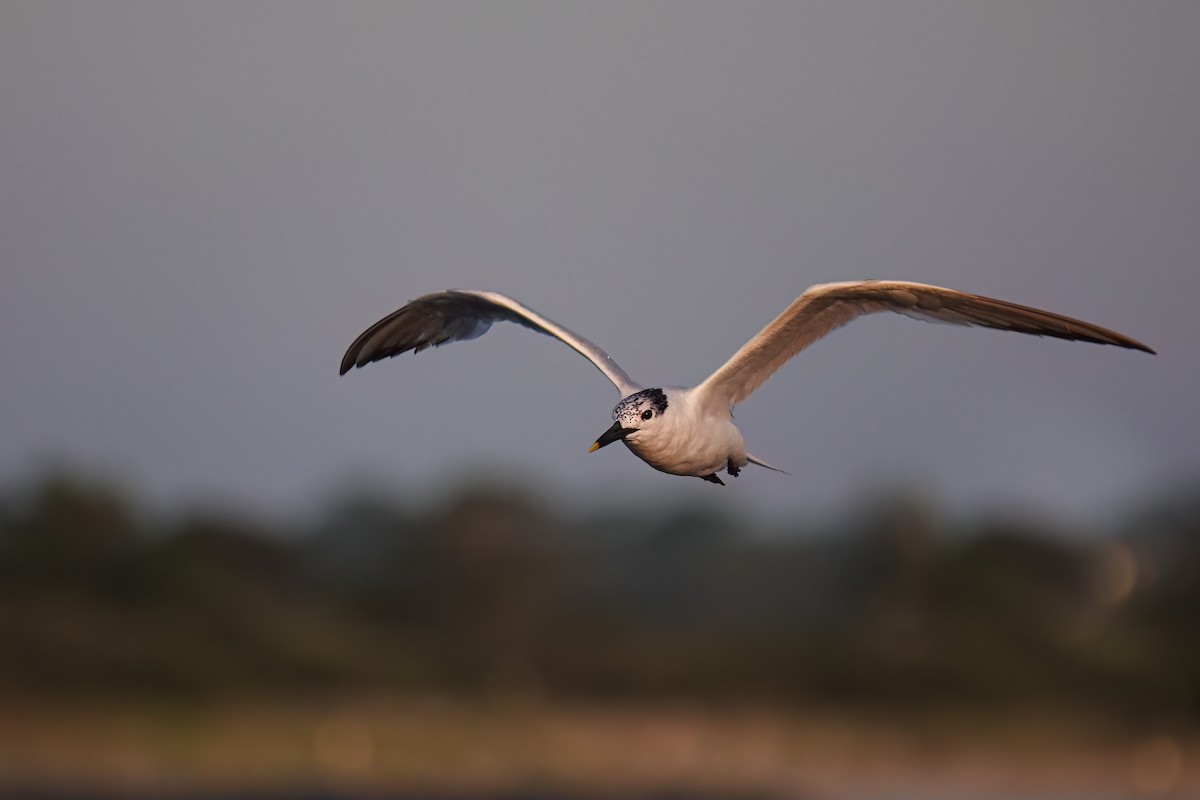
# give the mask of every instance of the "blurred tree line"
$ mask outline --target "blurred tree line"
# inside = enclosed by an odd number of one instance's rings
[[[218,694],[377,691],[483,695],[515,692],[553,698],[788,703],[859,709],[1029,708],[1098,712],[1126,722],[1200,722],[1200,491],[1180,492],[1132,511],[1106,531],[1060,531],[1020,516],[952,522],[915,498],[884,500],[833,524],[758,531],[710,509],[674,508],[567,520],[533,498],[492,486],[469,489],[432,508],[405,508],[375,496],[347,499],[307,526],[284,531],[216,512],[156,520],[114,487],[67,473],[0,494],[0,696],[204,699]]]

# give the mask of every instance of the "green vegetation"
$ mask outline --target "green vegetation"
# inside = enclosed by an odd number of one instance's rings
[[[472,489],[435,508],[398,508],[378,498],[349,499],[307,527],[281,531],[220,514],[156,522],[118,490],[76,477],[57,475],[0,498],[0,696],[154,699],[354,692],[439,693],[469,698],[516,694],[554,699],[792,704],[858,710],[1030,709],[1099,714],[1121,722],[1191,728],[1200,715],[1200,492],[1183,493],[1129,514],[1115,532],[1059,532],[1012,517],[952,525],[911,499],[878,503],[854,519],[819,529],[747,531],[713,513],[678,509],[607,518],[563,519],[532,499],[489,488]]]

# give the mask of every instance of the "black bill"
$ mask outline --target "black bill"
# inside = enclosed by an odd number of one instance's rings
[[[627,436],[636,430],[635,428],[622,428],[620,422],[615,422],[612,426],[601,435],[593,444],[588,452],[593,452],[607,445],[619,440],[623,440]]]

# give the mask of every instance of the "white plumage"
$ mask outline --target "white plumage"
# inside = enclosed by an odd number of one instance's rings
[[[748,462],[775,469],[747,453],[741,433],[732,422],[731,411],[794,355],[835,329],[865,314],[889,311],[928,321],[988,328],[1117,346],[1154,353],[1148,346],[1114,331],[1047,311],[931,285],[900,281],[860,281],[817,285],[809,288],[711,375],[693,388],[647,388],[635,381],[604,351],[587,339],[499,292],[451,290],[421,296],[373,325],[356,339],[342,359],[340,374],[382,359],[481,336],[498,320],[510,321],[558,339],[585,357],[613,383],[623,398],[613,411],[614,424],[592,444],[593,451],[618,440],[654,468],[672,474],[699,477],[718,484],[721,470],[735,477]]]

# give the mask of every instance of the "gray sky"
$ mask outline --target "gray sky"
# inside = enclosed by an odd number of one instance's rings
[[[832,2],[815,3],[0,3],[0,357],[5,415],[0,480],[19,479],[52,461],[111,471],[161,503],[212,496],[278,510],[320,500],[354,480],[418,498],[465,470],[495,470],[571,503],[671,498],[789,513],[845,508],[862,488],[916,487],[957,508],[1016,501],[1062,515],[1091,514],[1175,481],[1200,479],[1200,314],[1200,4],[1193,2]],[[872,277],[933,282],[1075,315],[1147,341],[1160,356],[877,317],[859,321],[804,352],[736,412],[752,452],[793,472],[790,478],[750,468],[726,489],[656,473],[619,447],[587,455],[618,397],[600,373],[563,346],[508,325],[478,340],[336,376],[342,351],[363,328],[409,299],[446,286],[503,290],[598,342],[644,384],[689,384],[704,378],[810,283]]]

